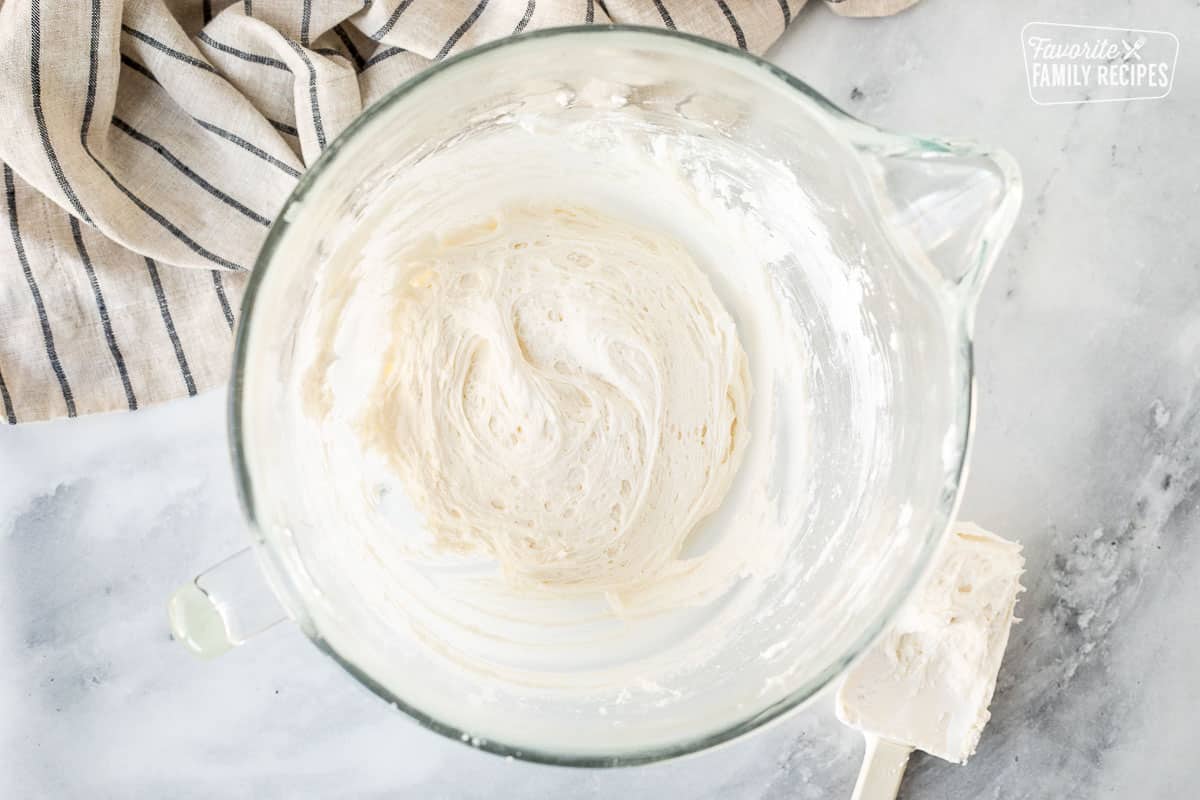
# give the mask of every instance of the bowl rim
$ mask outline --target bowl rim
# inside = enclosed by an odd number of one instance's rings
[[[254,494],[242,431],[246,428],[242,403],[256,298],[277,248],[290,227],[289,212],[307,196],[324,173],[334,167],[345,144],[374,120],[433,76],[492,51],[520,46],[530,41],[581,36],[606,37],[616,33],[672,40],[712,51],[764,70],[768,80],[777,80],[813,101],[838,122],[851,125],[857,138],[901,140],[916,148],[941,146],[937,142],[890,132],[857,119],[796,77],[754,54],[706,38],[670,29],[633,25],[568,25],[533,31],[492,41],[431,65],[393,89],[359,114],[302,175],[275,217],[257,257],[244,291],[234,348],[233,369],[228,392],[229,447],[240,504],[259,563],[274,592],[290,613],[304,613],[302,602],[288,603],[283,595],[296,598],[288,572],[264,538],[255,513]],[[932,527],[924,533],[924,541],[910,574],[876,618],[843,653],[812,678],[771,705],[719,730],[669,743],[611,755],[559,752],[479,738],[420,710],[396,695],[335,649],[306,618],[294,619],[311,642],[366,688],[425,728],[448,738],[503,757],[556,766],[602,768],[633,766],[693,755],[730,742],[781,719],[819,697],[882,634],[929,569],[933,555],[955,519],[965,483],[975,422],[974,360],[969,313],[961,315],[957,323],[962,367],[956,407],[956,430],[961,431],[958,463],[942,488]]]

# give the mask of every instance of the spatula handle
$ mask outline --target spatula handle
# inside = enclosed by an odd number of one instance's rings
[[[866,746],[863,761],[851,800],[895,800],[909,758],[912,750],[910,746],[886,740],[871,734],[865,734]]]

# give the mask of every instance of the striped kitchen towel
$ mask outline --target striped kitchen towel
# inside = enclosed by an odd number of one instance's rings
[[[0,411],[9,423],[139,407],[203,390],[226,381],[244,278],[273,218],[306,166],[368,105],[433,61],[489,40],[532,29],[568,24],[618,22],[679,28],[761,53],[779,36],[806,0],[0,0],[0,145],[4,190],[0,218]],[[891,14],[916,0],[828,0],[837,12],[854,16]]]

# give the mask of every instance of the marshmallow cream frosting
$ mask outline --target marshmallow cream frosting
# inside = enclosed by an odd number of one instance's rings
[[[256,487],[255,508],[302,607],[296,616],[340,655],[437,718],[505,727],[469,704],[550,703],[569,720],[583,697],[627,715],[669,708],[702,729],[731,714],[782,701],[800,675],[848,646],[891,547],[911,553],[916,533],[902,504],[884,509],[882,474],[889,474],[889,336],[864,301],[875,289],[866,270],[846,266],[869,255],[834,238],[819,216],[833,214],[801,186],[796,170],[711,131],[749,123],[730,108],[683,97],[670,120],[697,116],[696,136],[658,127],[654,110],[632,108],[628,88],[599,84],[574,97],[553,85],[478,120],[453,142],[421,137],[420,115],[378,140],[378,171],[324,176],[333,184],[290,208],[288,246],[262,286],[255,336],[274,345],[255,350],[247,368],[248,439]],[[423,141],[399,159],[381,155],[399,135]]]
[[[554,593],[603,592],[619,605],[626,594],[696,565],[678,560],[687,537],[723,501],[744,455],[751,394],[749,367],[734,324],[706,277],[683,246],[664,235],[585,208],[526,204],[508,205],[464,227],[435,232],[387,255],[375,298],[385,319],[357,404],[343,401],[331,384],[339,375],[332,362],[321,358],[307,372],[308,411],[316,421],[343,414],[361,451],[381,458],[416,507],[431,538],[423,544],[433,552],[493,558],[509,584]],[[325,349],[336,350],[339,327],[326,327]],[[344,324],[362,319],[348,307],[339,312]]]
[[[848,673],[837,697],[837,715],[847,724],[889,740],[910,745],[949,761],[963,763],[973,754],[990,715],[988,710],[1011,627],[1024,564],[1020,546],[969,523],[959,523],[948,537],[927,579],[886,633]]]
[[[593,756],[690,750],[704,737],[729,737],[811,697],[882,622],[943,529],[961,464],[968,413],[961,313],[936,271],[890,228],[878,133],[845,119],[760,65],[670,38],[612,31],[593,59],[548,36],[476,55],[423,75],[332,143],[280,215],[248,292],[233,419],[263,569],[293,620],[362,682],[431,724],[517,749]]]

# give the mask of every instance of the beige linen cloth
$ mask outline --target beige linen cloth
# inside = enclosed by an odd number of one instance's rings
[[[0,0],[0,145],[4,190],[0,216],[0,414],[11,423],[138,407],[205,390],[226,380],[244,280],[272,220],[303,171],[363,109],[430,63],[508,34],[568,24],[617,22],[678,28],[761,53],[780,35],[806,0]],[[840,13],[861,17],[891,13],[916,0],[844,0],[829,5]]]

